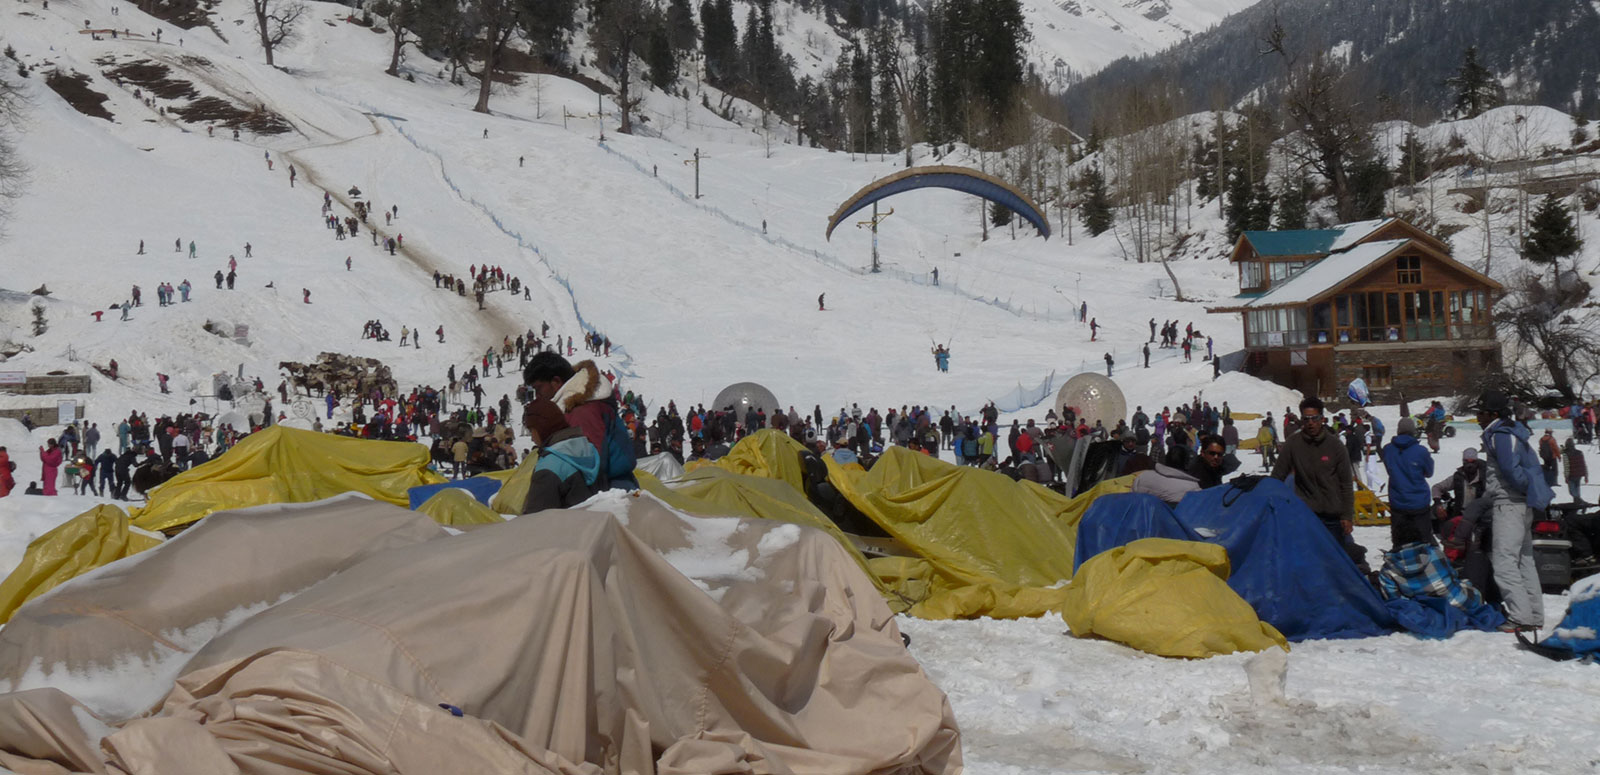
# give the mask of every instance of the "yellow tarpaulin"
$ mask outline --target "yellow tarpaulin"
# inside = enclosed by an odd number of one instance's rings
[[[830,482],[858,509],[920,557],[926,564],[874,561],[886,584],[912,603],[908,612],[921,618],[942,619],[983,616],[1006,618],[1038,616],[1060,608],[1065,583],[1071,578],[1076,525],[1091,501],[1104,493],[1129,491],[1129,478],[1110,480],[1073,500],[1031,482],[1020,482],[998,473],[955,465],[898,447],[890,447],[868,472],[851,471],[828,460]]]
[[[508,471],[495,472],[485,475],[500,479],[503,483],[501,487],[490,500],[489,507],[497,513],[520,515],[525,504],[527,492],[533,472],[538,460],[538,454],[530,454],[515,468]]]
[[[418,506],[417,510],[442,525],[459,528],[496,524],[506,521],[501,515],[474,498],[471,493],[463,489],[452,487],[447,487],[439,491],[423,503]]]
[[[128,515],[114,505],[102,504],[67,521],[30,543],[20,564],[0,585],[0,622],[8,621],[22,604],[77,576],[114,561],[154,547],[162,543],[160,538],[131,529]]]
[[[415,443],[365,440],[276,426],[252,434],[221,457],[178,475],[151,492],[148,506],[133,510],[133,525],[149,530],[166,531],[189,524],[215,511],[272,503],[314,501],[344,492],[357,492],[403,507],[409,506],[408,488],[443,482],[444,478],[429,469],[428,449]]]
[[[805,449],[802,445],[784,433],[771,429],[764,429],[742,439],[731,448],[728,454],[716,461],[716,466],[733,473],[750,475],[785,482],[804,495],[804,473],[799,455]]]
[[[1254,610],[1225,583],[1230,571],[1226,550],[1221,545],[1161,538],[1146,538],[1100,553],[1083,564],[1066,590],[1062,613],[1073,635],[1081,637],[1099,636],[1160,656],[1198,658],[1244,651],[1259,651],[1275,646],[1288,649],[1287,641],[1273,626],[1259,620]]]

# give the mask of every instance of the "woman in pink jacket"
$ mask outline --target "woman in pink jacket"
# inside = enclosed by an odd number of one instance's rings
[[[57,495],[56,482],[59,468],[63,460],[63,454],[56,439],[52,438],[48,442],[48,448],[40,447],[40,459],[42,463],[42,487],[44,495],[51,496]]]

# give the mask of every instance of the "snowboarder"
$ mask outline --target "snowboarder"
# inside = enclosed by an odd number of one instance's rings
[[[819,307],[819,311],[825,311],[825,302],[824,304],[825,293],[823,294],[819,294],[818,301]]]

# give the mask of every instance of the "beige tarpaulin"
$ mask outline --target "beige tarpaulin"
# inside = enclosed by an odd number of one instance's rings
[[[0,691],[48,685],[50,676],[87,675],[140,664],[147,670],[165,662],[172,671],[231,618],[236,619],[300,591],[378,551],[444,537],[445,531],[424,515],[352,494],[310,504],[279,504],[217,513],[154,550],[74,580],[21,608],[0,634]],[[166,693],[160,686],[153,696],[139,696],[102,681],[86,681],[78,699],[89,703],[111,722],[140,713]]]
[[[103,504],[94,507],[49,531],[29,544],[22,561],[0,585],[0,622],[5,622],[24,603],[77,576],[114,561],[159,545],[162,541],[161,537],[130,528],[129,516],[115,505]]]
[[[276,426],[251,434],[222,456],[184,472],[152,491],[147,506],[133,510],[133,524],[147,530],[167,532],[197,520],[214,511],[283,502],[308,502],[347,492],[357,492],[401,506],[409,506],[408,490],[412,487],[443,482],[444,478],[429,469],[428,448],[415,443],[359,439]]]
[[[606,493],[583,510],[542,512],[455,536],[377,552],[289,599],[220,630],[179,669],[160,708],[108,731],[99,752],[112,772],[181,773],[689,773],[957,773],[960,769],[959,737],[949,704],[901,644],[893,616],[851,557],[823,532],[771,520],[687,517],[646,494]],[[97,724],[63,692],[51,688],[0,696],[0,765],[26,772],[108,772],[90,754]],[[197,587],[209,587],[210,609],[234,610],[257,598],[244,572],[228,572],[189,551],[200,546],[180,538],[147,555],[120,578],[120,593],[143,600],[150,632],[189,627]],[[28,650],[7,659],[60,661],[66,653],[100,664],[116,663],[119,644],[105,644],[91,632],[68,627],[30,637]],[[231,526],[255,529],[238,540],[258,547],[276,545],[295,525],[236,519]],[[91,609],[54,615],[62,622],[96,615]],[[141,570],[158,557],[164,567]]]

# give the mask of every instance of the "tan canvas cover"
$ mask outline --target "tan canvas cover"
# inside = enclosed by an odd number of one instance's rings
[[[215,636],[187,662],[157,712],[104,731],[58,689],[0,696],[0,764],[25,772],[250,773],[897,773],[954,773],[960,770],[959,738],[948,702],[902,646],[892,615],[853,560],[825,533],[775,521],[686,517],[646,494],[605,493],[584,510],[543,512],[455,536],[383,551]],[[158,612],[174,586],[124,583]],[[103,731],[104,770],[86,752]],[[201,570],[189,582],[215,581],[215,569],[192,557]],[[163,548],[174,561],[187,559],[181,539]],[[242,589],[221,591],[238,603]],[[258,531],[256,543],[277,540]]]
[[[0,584],[0,622],[6,622],[22,604],[79,575],[112,562],[159,545],[162,541],[161,536],[130,528],[129,516],[115,505],[101,504],[73,518],[40,536],[28,545],[22,561]]]
[[[355,491],[400,506],[409,506],[409,488],[445,481],[442,477],[428,468],[430,460],[427,448],[416,443],[358,439],[331,434],[274,426],[251,434],[220,457],[182,473],[152,491],[146,507],[133,509],[133,525],[152,531],[170,532],[218,510],[242,508],[270,503],[307,502]]]
[[[142,712],[165,695],[165,687],[143,696],[118,689],[108,682],[121,670],[168,671],[172,677],[188,656],[231,620],[236,620],[305,589],[377,551],[443,537],[444,530],[424,515],[352,494],[312,504],[280,504],[218,513],[158,547],[73,580],[23,606],[0,633],[0,692],[32,688],[73,680],[83,685],[77,696],[108,721],[120,721]]]

